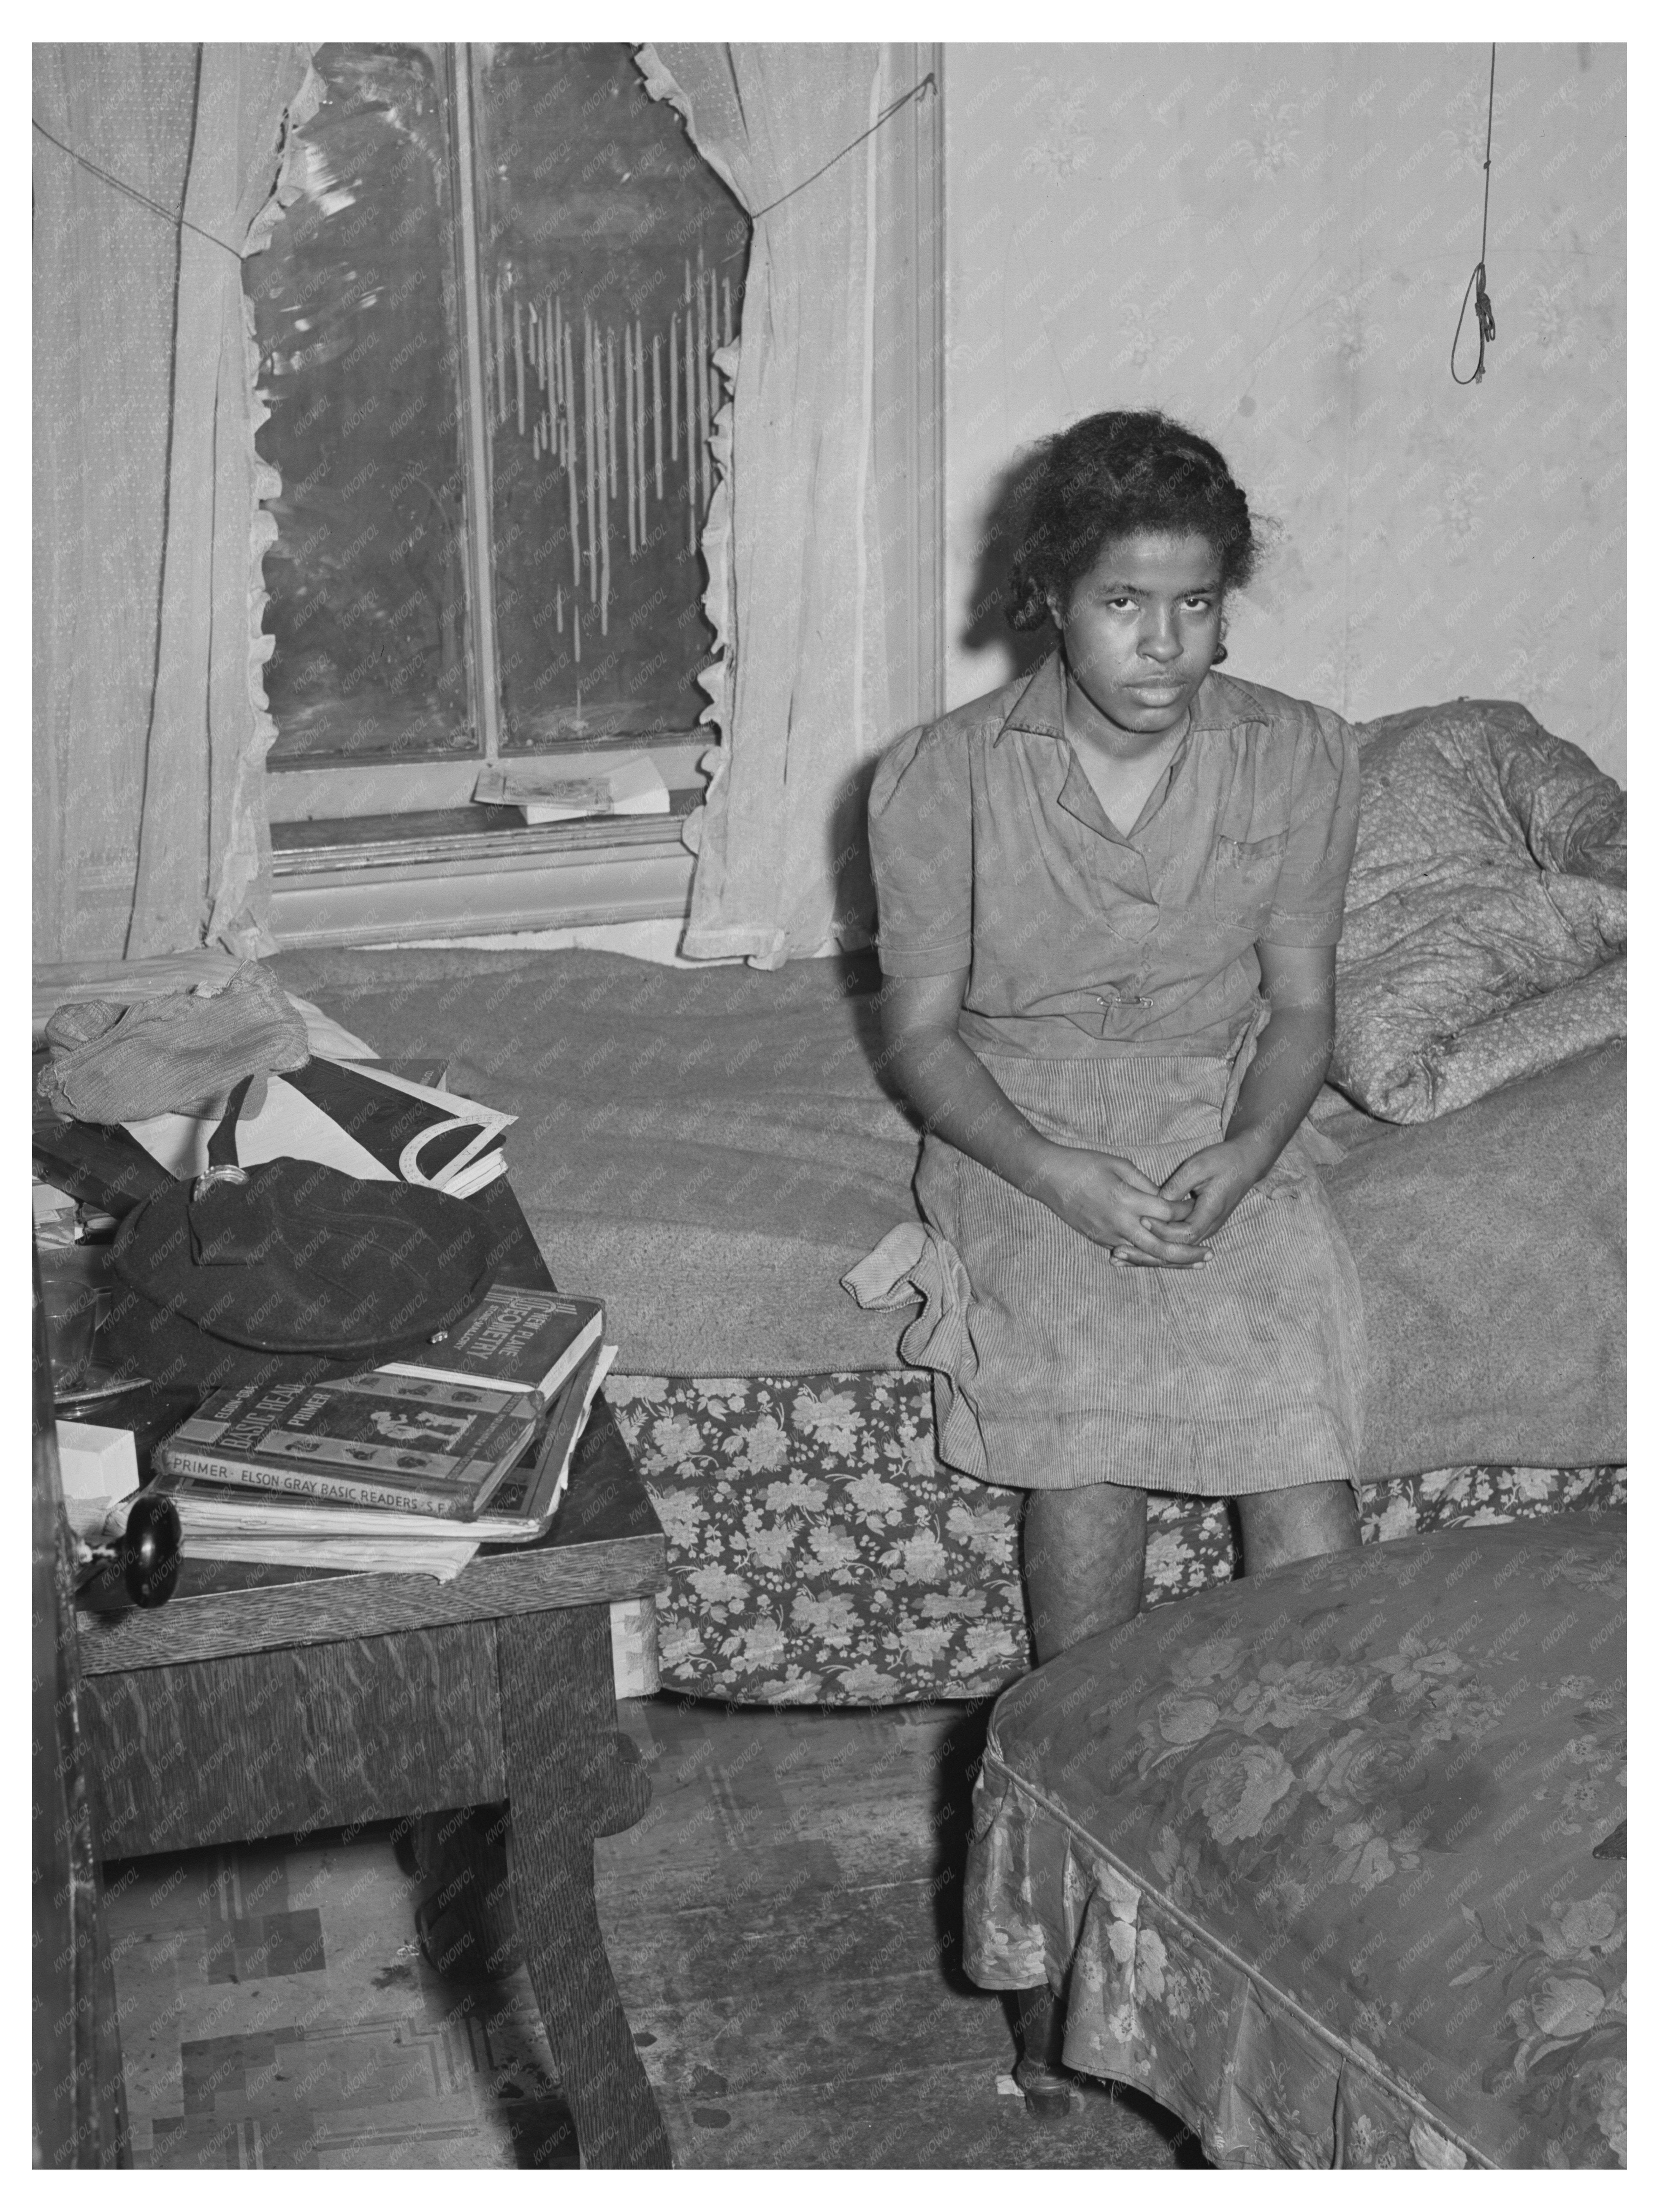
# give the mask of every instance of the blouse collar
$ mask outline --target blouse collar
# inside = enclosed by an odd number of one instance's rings
[[[1008,712],[991,742],[998,744],[1009,731],[1060,738],[1064,737],[1061,660],[1058,647],[1052,649],[1018,690]],[[1267,724],[1270,719],[1243,684],[1212,669],[1206,673],[1194,700],[1188,735],[1204,730],[1229,730],[1248,723]]]

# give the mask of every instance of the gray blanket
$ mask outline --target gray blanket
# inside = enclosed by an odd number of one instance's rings
[[[1326,1176],[1331,1200],[1353,1248],[1365,1302],[1369,1355],[1363,1467],[1371,1479],[1440,1466],[1492,1463],[1559,1468],[1624,1462],[1626,1455],[1626,1046],[1607,1043],[1433,1121],[1399,1129],[1347,1111],[1321,1124],[1351,1149]]]
[[[915,1206],[910,1188],[920,1140],[910,1117],[875,1072],[881,1050],[871,962],[799,961],[769,975],[736,966],[680,971],[609,954],[411,951],[288,954],[271,963],[284,985],[322,1006],[387,1057],[448,1057],[451,1088],[520,1116],[505,1141],[516,1193],[557,1281],[605,1297],[624,1371],[689,1374],[799,1373],[893,1368],[902,1316],[860,1312],[838,1279]]]
[[[623,1372],[709,1376],[891,1369],[907,1312],[863,1313],[840,1287],[840,1277],[914,1207],[916,1127],[881,1078],[876,975],[868,959],[794,963],[771,975],[738,967],[678,971],[598,952],[410,951],[288,953],[271,963],[287,987],[319,1004],[387,1057],[447,1057],[452,1087],[519,1115],[506,1140],[516,1192],[558,1281],[605,1297]],[[1347,1151],[1328,1184],[1357,1255],[1371,1339],[1364,1468],[1372,1479],[1454,1463],[1588,1464],[1623,1460],[1623,1047],[1589,1053],[1434,1122],[1400,1130],[1331,1101],[1319,1121]]]

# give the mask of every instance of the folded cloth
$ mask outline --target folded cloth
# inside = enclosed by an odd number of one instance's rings
[[[67,1002],[56,1009],[46,1025],[44,1033],[48,1043],[65,1054],[103,1035],[120,1019],[125,1002],[100,1000]]]
[[[165,1112],[188,1112],[222,1098],[246,1075],[299,1068],[310,1051],[305,1021],[270,971],[251,961],[237,969],[225,987],[214,994],[178,993],[122,1007],[101,1000],[59,1008],[46,1027],[55,1056],[38,1077],[38,1090],[60,1118],[107,1125],[143,1120]]]
[[[920,1222],[902,1222],[889,1231],[873,1250],[840,1279],[842,1285],[865,1310],[882,1310],[927,1300],[927,1292],[914,1274],[932,1247],[933,1232]]]

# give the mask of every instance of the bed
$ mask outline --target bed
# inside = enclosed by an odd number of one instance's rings
[[[744,1702],[857,1704],[986,1696],[1030,1664],[1018,1576],[1014,1499],[936,1461],[927,1381],[897,1351],[909,1311],[860,1310],[842,1280],[914,1206],[917,1127],[883,1076],[878,972],[870,954],[793,963],[781,970],[666,969],[612,954],[450,949],[287,953],[272,963],[281,980],[389,1057],[445,1060],[452,1085],[518,1115],[507,1143],[517,1193],[558,1280],[605,1297],[621,1357],[608,1390],[669,1534],[670,1580],[658,1608],[663,1686]],[[1372,1540],[1620,1502],[1624,1491],[1624,1074],[1621,929],[1623,793],[1509,702],[1455,702],[1380,723],[1364,735],[1361,849],[1351,889],[1347,998],[1377,1017],[1339,1041],[1338,1079],[1313,1109],[1328,1188],[1359,1266],[1370,1341],[1363,1466],[1364,1533]],[[1231,1523],[1220,1505],[1154,1498],[1145,1602],[1153,1606],[1229,1579],[1237,1568]]]

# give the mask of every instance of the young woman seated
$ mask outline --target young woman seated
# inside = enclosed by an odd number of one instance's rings
[[[1247,1573],[1358,1544],[1356,1434],[1364,1341],[1354,1262],[1297,1132],[1324,1078],[1333,1042],[1334,956],[1358,821],[1358,780],[1354,733],[1333,711],[1222,672],[1229,594],[1249,579],[1258,541],[1247,500],[1214,446],[1155,412],[1097,414],[1046,442],[1016,552],[1011,623],[1022,631],[1052,624],[1055,648],[1033,673],[907,735],[879,763],[869,802],[890,1066],[927,1129],[916,1191],[961,1310],[935,1354],[943,1455],[984,1480],[1024,1491],[1023,1571],[1038,1661],[1132,1618],[1139,1608],[1149,1490],[1236,1498]],[[1045,2065],[1056,2032],[1045,1991],[1033,1991],[1019,2078],[1035,2103],[1064,2094]]]

